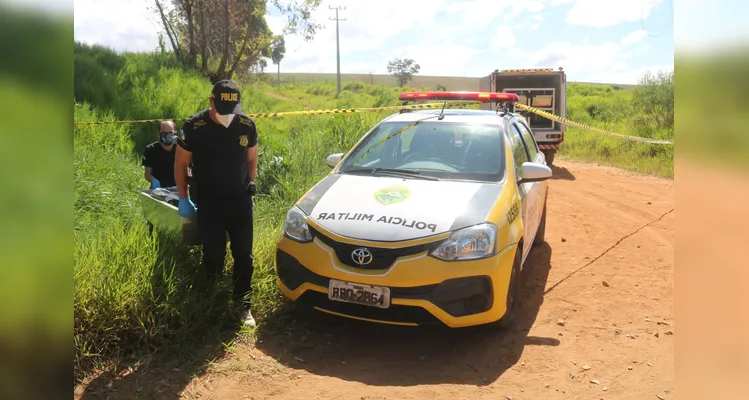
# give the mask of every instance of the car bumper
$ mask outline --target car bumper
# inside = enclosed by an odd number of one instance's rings
[[[474,261],[447,262],[428,256],[425,251],[409,256],[402,256],[386,268],[371,270],[355,268],[340,261],[334,248],[337,242],[323,241],[316,237],[314,241],[302,244],[282,236],[277,244],[276,253],[277,286],[287,298],[313,307],[319,311],[350,318],[388,324],[416,326],[421,325],[442,325],[450,327],[461,327],[485,324],[501,319],[506,310],[506,296],[516,245],[507,246],[492,257]],[[387,287],[390,291],[390,306],[385,308],[341,302],[328,299],[330,279],[359,284]]]

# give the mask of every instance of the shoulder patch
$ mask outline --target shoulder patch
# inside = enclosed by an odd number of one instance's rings
[[[203,126],[206,125],[208,116],[207,110],[203,110],[193,115],[185,121],[184,125],[190,127],[194,130]]]
[[[240,116],[239,119],[241,124],[242,124],[246,125],[250,127],[254,127],[254,123],[250,117],[246,116]]]
[[[205,125],[206,125],[206,121],[203,119],[198,119],[194,121],[192,125],[193,125],[193,129],[197,129]]]
[[[240,146],[245,147],[248,145],[248,136],[246,135],[240,135],[239,138],[239,142]]]

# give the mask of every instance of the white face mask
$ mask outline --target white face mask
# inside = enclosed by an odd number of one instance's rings
[[[230,114],[224,115],[216,114],[216,117],[222,125],[228,128],[228,127],[231,123],[232,122],[235,115],[236,114]]]

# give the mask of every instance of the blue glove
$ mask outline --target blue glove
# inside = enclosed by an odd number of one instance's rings
[[[183,217],[188,218],[192,217],[196,215],[196,207],[194,203],[188,197],[179,199],[178,208],[179,216]]]
[[[150,189],[161,188],[160,182],[159,180],[154,178],[151,182],[151,186]]]

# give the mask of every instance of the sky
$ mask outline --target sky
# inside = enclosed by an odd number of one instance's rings
[[[340,11],[340,52],[342,73],[387,73],[387,62],[396,58],[411,58],[421,66],[420,75],[432,75],[478,77],[487,75],[495,69],[562,67],[567,71],[568,80],[627,84],[635,82],[645,71],[673,70],[674,49],[688,51],[705,51],[739,36],[749,37],[749,30],[739,16],[749,13],[749,3],[726,0],[712,0],[708,9],[698,0],[375,0],[324,0],[312,17],[324,26],[310,43],[295,35],[286,36],[287,52],[281,64],[281,72],[336,72],[336,47],[334,11],[328,7],[343,6],[345,10]],[[151,0],[75,0],[75,40],[106,45],[118,51],[151,51],[158,47],[158,33],[162,30]],[[69,0],[3,0],[59,9],[73,8]],[[266,19],[273,32],[280,32],[286,18],[269,4]],[[678,42],[674,41],[675,25]]]

